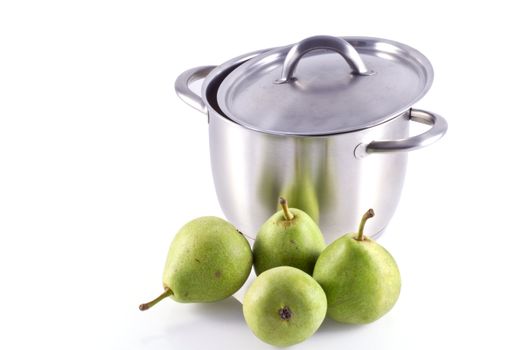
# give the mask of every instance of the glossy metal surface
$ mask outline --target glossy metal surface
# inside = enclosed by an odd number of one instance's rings
[[[307,41],[309,45],[300,50],[297,45],[273,49],[254,58],[239,66],[224,79],[217,93],[218,104],[222,113],[239,124],[251,129],[279,135],[301,135],[316,136],[329,135],[360,130],[384,123],[406,111],[425,94],[431,85],[433,77],[433,71],[427,59],[416,50],[400,43],[378,38],[348,37],[332,39],[344,42],[355,51],[368,69],[374,71],[373,75],[349,75],[349,64],[344,60],[339,52],[333,52],[334,42],[330,41],[329,50],[310,50],[322,46],[323,40],[316,38],[314,43]],[[275,84],[276,80],[281,77],[283,69],[288,67],[291,51],[295,60],[299,60],[292,80],[285,84]]]
[[[217,92],[222,82],[236,67],[253,57],[263,54],[265,50],[233,59],[213,69],[206,77],[202,87],[204,109],[194,101],[199,97],[187,87],[176,84],[178,95],[184,97],[185,102],[191,101],[192,107],[208,111],[209,125],[210,157],[217,197],[225,216],[247,236],[254,238],[261,224],[277,210],[277,198],[288,193],[301,193],[299,207],[317,217],[327,242],[331,242],[342,234],[357,229],[361,215],[369,208],[374,208],[377,214],[366,226],[366,235],[376,237],[383,233],[395,210],[401,194],[406,170],[407,152],[401,151],[400,142],[413,143],[415,137],[408,137],[410,118],[431,123],[431,112],[408,110],[380,125],[354,132],[322,136],[291,136],[277,135],[251,130],[232,121],[221,112],[217,102]],[[398,151],[387,154],[373,154],[377,150],[394,141]],[[418,138],[421,147],[439,139],[433,134],[425,133]],[[368,157],[356,157],[354,153],[359,145],[365,145],[364,149],[371,148]],[[195,69],[194,74],[201,77],[205,68]],[[192,77],[184,76],[181,81],[193,81]]]
[[[177,94],[183,101],[192,107],[203,113],[207,113],[207,109],[205,103],[201,97],[190,90],[190,84],[195,81],[204,79],[216,66],[200,66],[188,70],[180,74],[176,81],[174,86]]]
[[[353,153],[356,146],[365,140],[376,139],[398,139],[407,137],[409,124],[406,117],[396,118],[380,126],[358,132],[322,137],[300,137],[272,135],[249,130],[221,116],[216,111],[210,110],[210,153],[217,198],[226,217],[247,236],[254,238],[261,224],[277,210],[277,199],[281,195],[297,191],[310,194],[291,204],[319,218],[319,223],[327,242],[331,242],[342,234],[357,230],[361,215],[369,208],[374,208],[377,215],[366,225],[366,234],[375,238],[381,234],[394,213],[402,188],[406,169],[407,153],[403,152],[387,155],[372,155],[363,159],[357,159]]]
[[[409,115],[409,120],[432,126],[431,128],[422,134],[398,140],[384,141],[372,141],[367,144],[361,144],[356,147],[355,152],[355,156],[358,158],[362,158],[372,153],[387,153],[416,150],[429,145],[437,141],[444,136],[447,131],[448,125],[446,120],[437,114],[428,111],[416,109],[411,109]]]
[[[303,40],[293,46],[288,52],[285,58],[280,79],[275,82],[279,84],[291,82],[295,70],[301,58],[307,53],[314,50],[323,49],[334,51],[340,54],[349,65],[351,69],[350,74],[366,75],[370,75],[374,73],[368,70],[365,64],[358,53],[353,46],[341,38],[329,36],[315,36]]]
[[[269,50],[270,49],[258,50],[232,59],[219,66],[201,66],[192,68],[185,71],[178,76],[175,82],[174,87],[177,95],[187,104],[193,108],[203,113],[208,113],[207,103],[206,98],[204,99],[199,95],[193,92],[190,88],[190,84],[196,81],[205,79],[202,90],[203,96],[206,94],[205,88],[210,85],[215,86],[211,81],[212,79],[219,80],[215,78],[222,78],[232,71],[232,69],[240,64]]]

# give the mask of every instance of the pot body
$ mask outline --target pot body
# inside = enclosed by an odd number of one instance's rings
[[[279,196],[289,199],[291,205],[307,212],[318,222],[327,242],[331,242],[345,233],[356,231],[361,217],[367,209],[374,208],[376,215],[365,227],[365,234],[371,237],[378,237],[384,230],[395,211],[402,190],[406,169],[407,153],[375,154],[361,158],[355,156],[355,149],[361,144],[380,139],[396,140],[407,138],[409,130],[409,111],[378,126],[354,132],[327,136],[289,136],[268,134],[245,128],[231,121],[212,109],[209,113],[209,134],[211,162],[217,197],[225,216],[248,237],[255,238],[259,228],[276,210]]]
[[[323,136],[280,135],[252,130],[234,122],[223,114],[217,103],[217,91],[225,77],[241,64],[268,50],[261,50],[234,58],[217,67],[211,66],[196,67],[182,73],[178,78],[175,85],[176,92],[187,104],[208,115],[210,156],[213,175],[218,201],[227,219],[249,238],[255,238],[260,227],[278,208],[278,197],[283,196],[289,200],[291,207],[297,207],[309,213],[319,224],[328,244],[345,233],[357,231],[362,214],[372,207],[377,215],[365,225],[365,234],[376,239],[384,232],[397,207],[403,186],[407,163],[407,152],[432,144],[442,137],[447,131],[447,121],[438,115],[422,110],[410,109],[380,124],[357,131]],[[426,132],[415,136],[408,136],[410,120],[432,126]],[[189,87],[195,80],[203,80],[201,95],[194,93]]]

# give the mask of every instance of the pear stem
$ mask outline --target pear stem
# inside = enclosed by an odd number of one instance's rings
[[[141,304],[139,307],[140,310],[143,311],[147,310],[156,304],[160,301],[172,295],[173,295],[173,291],[171,289],[167,288],[165,288],[165,290],[163,293],[153,300],[147,303]]]
[[[369,209],[362,217],[359,228],[357,239],[359,241],[363,241],[364,239],[364,232],[363,234],[365,224],[367,220],[373,217],[374,217],[375,214],[373,209]]]
[[[290,221],[291,220],[295,217],[294,216],[289,210],[288,203],[286,199],[282,197],[279,197],[279,202],[283,210],[285,218]]]

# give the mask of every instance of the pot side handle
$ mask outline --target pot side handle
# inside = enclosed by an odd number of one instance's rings
[[[444,136],[448,128],[447,120],[437,114],[428,111],[417,109],[411,109],[409,115],[409,120],[428,125],[431,125],[431,128],[422,134],[399,140],[385,141],[373,141],[367,144],[359,144],[355,149],[355,156],[358,158],[362,158],[373,153],[384,153],[412,151],[432,144]]]
[[[201,96],[195,93],[189,88],[190,84],[198,80],[204,79],[217,66],[200,66],[188,70],[184,72],[179,75],[175,82],[175,90],[177,94],[185,103],[203,113],[207,115],[207,108]]]

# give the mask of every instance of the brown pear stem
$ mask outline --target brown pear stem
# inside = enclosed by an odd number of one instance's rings
[[[290,221],[291,220],[295,217],[294,216],[290,211],[288,207],[288,203],[286,199],[282,197],[279,197],[279,202],[283,210],[285,218]]]
[[[365,224],[367,220],[373,217],[374,217],[375,214],[373,209],[369,209],[362,217],[359,228],[357,239],[359,241],[363,241],[364,239],[364,235],[363,233]]]
[[[156,304],[160,301],[172,295],[173,295],[173,291],[171,289],[167,288],[165,288],[165,290],[163,293],[153,300],[147,303],[141,304],[139,307],[140,310],[143,311],[147,310]]]

